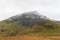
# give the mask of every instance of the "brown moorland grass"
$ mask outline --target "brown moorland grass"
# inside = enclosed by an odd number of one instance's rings
[[[18,36],[20,37],[17,36],[15,37],[0,37],[0,40],[60,40],[60,36]]]

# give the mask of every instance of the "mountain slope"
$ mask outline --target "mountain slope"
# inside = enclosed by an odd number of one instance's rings
[[[48,17],[41,15],[36,11],[32,11],[30,12],[22,13],[21,15],[17,15],[12,17],[5,21],[9,21],[7,22],[11,21],[9,22],[15,22],[19,24],[19,25],[28,26],[32,26],[37,23],[40,22],[44,21],[45,20],[49,20]]]
[[[60,35],[60,30],[59,32],[60,28],[60,25],[55,23],[55,22],[50,20],[48,17],[41,15],[36,11],[32,11],[30,12],[22,13],[21,15],[17,15],[9,18],[0,22],[0,36],[17,36],[26,34],[27,35],[38,35],[36,34],[41,35]]]

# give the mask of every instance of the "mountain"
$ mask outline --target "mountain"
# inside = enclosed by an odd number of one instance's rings
[[[30,12],[22,13],[21,15],[17,15],[10,18],[8,20],[15,22],[20,25],[27,26],[32,26],[37,23],[41,22],[45,20],[49,20],[48,17],[41,15],[36,11],[32,11]]]
[[[38,35],[36,34],[41,35],[60,35],[60,30],[59,32],[60,28],[60,25],[55,23],[55,22],[51,20],[47,17],[42,15],[36,11],[29,11],[31,12],[27,12],[17,15],[16,15],[7,19],[0,22],[0,36],[6,37],[9,36],[17,36],[26,34],[27,35],[32,35],[30,34],[35,35],[33,34]]]

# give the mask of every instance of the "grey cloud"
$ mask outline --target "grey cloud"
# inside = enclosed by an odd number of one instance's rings
[[[0,18],[2,20],[2,19],[6,19],[8,17],[16,14],[15,14],[22,13],[22,12],[27,12],[27,11],[36,10],[42,14],[48,16],[49,18],[56,19],[56,20],[60,20],[59,18],[60,18],[60,16],[57,16],[60,15],[59,13],[60,13],[60,0],[0,0]],[[4,14],[6,14],[5,16]],[[7,16],[7,15],[9,15]],[[53,14],[52,14],[53,13]],[[57,15],[56,14],[57,14]],[[57,18],[58,17],[58,18]]]

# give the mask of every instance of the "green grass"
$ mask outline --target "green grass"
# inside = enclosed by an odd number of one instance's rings
[[[56,24],[49,21],[45,22],[45,24],[48,24],[44,26],[44,24],[40,25],[40,23],[35,25],[31,28],[29,27],[24,26],[26,27],[21,26],[23,27],[21,27],[16,24],[16,22],[14,22],[10,23],[8,20],[7,24],[5,21],[1,21],[3,22],[0,22],[0,36],[9,36],[9,35],[13,36],[13,34],[18,35],[18,34],[22,35],[20,34],[25,35],[33,35],[40,36],[41,35],[46,36],[47,35],[52,36],[57,35],[55,36],[60,35],[60,25],[54,25]],[[47,27],[51,25],[51,26],[55,28],[53,29],[50,28],[49,30],[49,27]],[[1,29],[4,29],[2,33],[1,30]],[[48,28],[48,29],[47,30],[47,28]],[[38,32],[37,33],[37,31],[38,31]],[[5,33],[4,34],[4,32],[5,32]]]
[[[60,27],[56,27],[58,28],[47,30],[49,29],[43,29],[42,31],[38,32],[30,32],[26,35],[31,35],[42,36],[40,35],[44,36],[48,36],[46,35],[51,36],[60,36]]]

